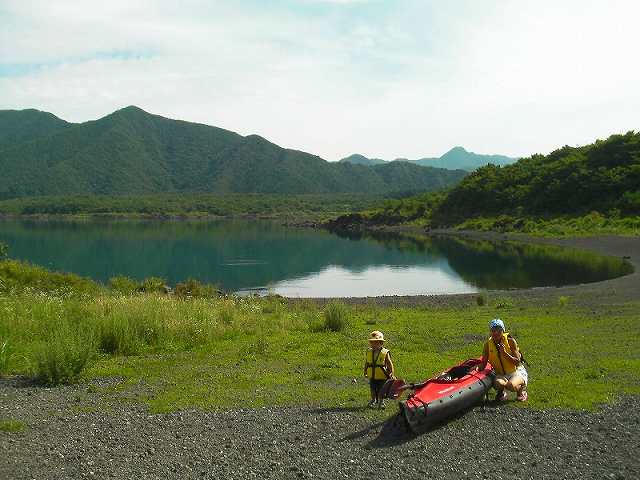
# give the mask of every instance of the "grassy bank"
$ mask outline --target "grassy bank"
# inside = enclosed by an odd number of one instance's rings
[[[535,217],[514,217],[505,215],[491,218],[475,218],[467,220],[456,226],[457,229],[466,230],[491,231],[522,233],[535,236],[559,237],[568,236],[613,235],[640,235],[640,217],[634,216],[623,217],[617,216],[605,216],[595,211],[587,215],[581,216]]]
[[[591,408],[624,393],[640,393],[640,339],[636,325],[640,304],[629,304],[604,311],[584,310],[572,305],[570,297],[559,298],[557,306],[545,309],[521,305],[510,299],[489,299],[483,306],[474,305],[464,308],[388,308],[342,305],[333,309],[334,323],[329,324],[326,309],[311,302],[290,304],[279,298],[227,298],[182,300],[157,294],[101,295],[78,297],[26,293],[0,297],[0,343],[6,346],[0,365],[3,374],[43,375],[55,368],[70,368],[86,354],[87,364],[78,372],[80,381],[106,376],[124,379],[115,387],[103,387],[104,393],[147,402],[155,412],[191,407],[214,408],[273,405],[314,405],[328,407],[362,407],[368,391],[360,370],[368,333],[376,328],[385,332],[399,376],[411,381],[423,379],[463,359],[479,355],[489,319],[500,315],[521,344],[531,365],[530,406],[537,408],[556,407]]]
[[[636,236],[640,235],[640,216],[621,216],[615,212],[604,214],[595,211],[584,215],[533,216],[503,215],[492,217],[474,217],[448,226],[449,229],[510,233],[521,233],[533,236],[552,237],[609,235]],[[384,207],[359,213],[344,215],[329,222],[338,230],[375,230],[390,226],[395,227],[402,226],[417,227],[427,230],[441,227],[433,223],[431,216],[432,212],[429,208],[412,200],[394,200],[385,202]],[[436,198],[432,195],[424,198]]]

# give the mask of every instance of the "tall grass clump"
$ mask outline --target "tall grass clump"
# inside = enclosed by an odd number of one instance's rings
[[[488,296],[486,292],[480,292],[476,298],[476,301],[478,306],[484,306],[488,304]]]
[[[181,299],[198,298],[213,298],[219,296],[220,292],[216,285],[207,284],[203,284],[196,280],[190,278],[183,282],[178,283],[175,288],[174,291],[175,296]]]
[[[37,346],[33,352],[33,366],[36,379],[41,383],[52,386],[62,384],[67,384],[76,382],[94,353],[94,345],[90,335],[72,331],[68,326],[62,326],[50,334],[49,339]]]
[[[167,293],[167,288],[165,282],[162,278],[156,277],[150,277],[145,279],[140,287],[140,290],[146,293]]]
[[[5,376],[9,374],[9,362],[11,354],[11,348],[9,344],[8,340],[4,340],[0,339],[0,377]]]
[[[163,295],[135,295],[137,296],[103,298],[96,301],[93,306],[94,310],[92,314],[96,332],[96,342],[98,349],[104,353],[122,355],[135,355],[144,350],[158,350],[171,341],[171,326],[174,318],[177,314],[172,307],[175,303]]]
[[[334,302],[327,305],[323,313],[323,329],[327,331],[337,332],[344,331],[348,325],[349,320],[348,315],[348,311],[345,305],[341,303]]]
[[[100,351],[109,354],[132,355],[138,353],[140,348],[140,343],[136,335],[127,318],[117,315],[113,315],[106,318],[101,321],[97,330],[97,345]]]
[[[233,325],[235,317],[235,306],[233,301],[224,301],[220,306],[218,315],[220,320],[225,326],[229,326]]]
[[[566,296],[560,296],[558,299],[558,305],[561,307],[567,307],[570,303],[570,297]]]

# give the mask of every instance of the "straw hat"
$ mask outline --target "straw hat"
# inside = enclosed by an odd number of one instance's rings
[[[372,331],[370,334],[368,341],[373,342],[377,341],[384,342],[384,336],[382,332],[380,331]]]

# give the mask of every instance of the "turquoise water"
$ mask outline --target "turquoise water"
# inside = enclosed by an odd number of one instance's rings
[[[50,222],[0,221],[0,240],[8,244],[10,256],[55,270],[72,272],[106,283],[111,276],[124,275],[140,280],[152,276],[163,278],[170,286],[189,278],[219,285],[224,291],[270,293],[294,297],[332,297],[469,293],[482,289],[520,288],[593,282],[629,273],[631,267],[623,261],[572,250],[510,243],[481,242],[449,237],[414,238],[385,235],[338,236],[325,231],[289,228],[265,221],[226,220],[201,222],[181,221]]]

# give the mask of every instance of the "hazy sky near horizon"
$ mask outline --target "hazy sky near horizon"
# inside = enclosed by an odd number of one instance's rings
[[[522,156],[548,152],[564,145],[582,145],[613,134],[640,129],[639,1],[633,0],[441,1],[419,0],[164,0],[0,0],[0,109],[38,108],[75,123],[96,119],[128,105],[137,105],[150,113],[217,126],[246,135],[256,133],[281,146],[306,151],[332,161],[354,153],[385,159],[439,156],[457,144],[475,152]]]

